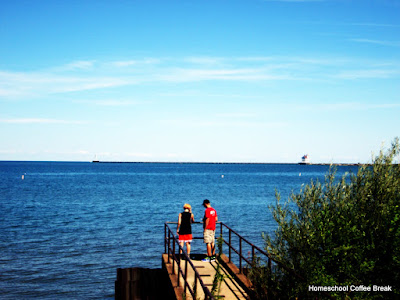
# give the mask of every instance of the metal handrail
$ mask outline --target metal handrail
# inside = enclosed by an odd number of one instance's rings
[[[231,263],[231,250],[232,250],[239,255],[239,270],[242,274],[243,270],[242,261],[243,259],[248,265],[252,265],[254,263],[256,256],[255,250],[267,257],[268,261],[268,265],[270,269],[273,261],[273,263],[289,272],[300,280],[305,280],[302,276],[298,274],[292,269],[286,266],[280,262],[273,259],[272,256],[249,241],[234,230],[222,222],[218,222],[220,225],[221,236],[223,237],[223,226],[229,230],[228,233],[229,238],[228,243],[224,238],[223,240],[225,244],[229,247],[229,253],[228,258]],[[249,245],[252,249],[251,258],[251,262],[243,255],[242,250],[242,241]],[[231,238],[233,232],[239,239],[239,251],[235,249],[232,245]]]
[[[166,222],[164,229],[164,247],[165,253],[168,253],[168,262],[169,264],[172,257],[172,274],[175,274],[175,263],[177,264],[178,270],[178,286],[180,286],[180,276],[182,276],[184,283],[184,294],[188,289],[193,299],[197,299],[196,293],[197,289],[197,281],[199,282],[203,290],[205,296],[204,300],[209,299],[215,300],[209,289],[206,287],[197,271],[190,258],[184,250],[180,245],[178,240],[168,224],[176,224],[176,222]],[[188,271],[188,266],[189,264],[195,274],[194,279],[193,290],[191,287],[187,279]],[[185,258],[185,269],[183,271],[180,263],[181,259],[181,255],[176,256],[176,250],[177,248],[179,254],[181,251]],[[171,240],[172,242],[172,248],[171,245]],[[176,248],[175,245],[179,246]]]
[[[305,281],[304,277],[300,275],[294,270],[288,267],[282,263],[274,259],[273,259],[271,255],[249,241],[234,230],[222,222],[217,222],[220,226],[220,235],[223,241],[228,247],[228,256],[229,262],[232,262],[232,249],[239,257],[239,272],[243,274],[243,266],[242,261],[245,261],[248,265],[253,266],[256,258],[256,250],[267,258],[267,265],[269,270],[272,270],[272,264],[273,264],[283,269],[296,278],[301,281]],[[250,246],[251,246],[251,262],[243,255],[242,251],[243,249],[242,244],[243,242]],[[239,238],[239,250],[236,249],[232,244],[232,233]],[[228,231],[228,241],[224,238],[223,231],[224,226]],[[336,299],[326,292],[322,292],[327,298]],[[167,224],[177,224],[177,222],[166,222],[166,227],[168,226],[170,232],[173,233]],[[179,249],[182,250],[187,259],[187,254],[183,251],[178,242]],[[201,239],[204,237],[193,237],[193,239]],[[194,222],[194,224],[202,224],[202,222]],[[194,267],[190,260],[191,267],[194,268]],[[176,239],[174,236],[174,242]],[[174,249],[175,252],[175,246]],[[186,286],[186,280],[185,283]]]

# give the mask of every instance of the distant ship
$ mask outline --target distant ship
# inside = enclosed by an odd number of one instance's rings
[[[93,161],[91,162],[93,163],[97,163],[101,162],[97,159],[97,155],[95,155],[95,157]]]
[[[301,162],[298,163],[301,165],[307,165],[311,164],[311,163],[309,159],[308,154],[304,154],[306,155],[302,156],[302,158]]]

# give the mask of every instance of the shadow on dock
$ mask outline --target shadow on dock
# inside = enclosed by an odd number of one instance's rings
[[[123,269],[117,269],[117,279],[115,282],[115,299],[118,300],[160,300],[158,299],[172,300],[176,299],[174,290],[170,284],[168,274],[166,269],[157,269],[135,268],[127,268]]]

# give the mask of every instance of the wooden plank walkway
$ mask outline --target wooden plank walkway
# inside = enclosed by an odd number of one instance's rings
[[[231,263],[227,263],[228,261],[225,255],[222,255],[220,261],[204,262],[199,259],[191,260],[206,287],[211,291],[215,275],[219,264],[220,268],[220,272],[223,276],[223,280],[221,282],[220,291],[218,295],[215,299],[225,299],[229,300],[250,299],[246,291],[246,286],[250,286],[250,283],[244,275],[240,274],[238,269]],[[167,270],[172,284],[175,290],[176,299],[193,299],[190,293],[187,290],[185,298],[184,295],[184,279],[180,276],[178,287],[178,264],[175,264],[175,275],[172,271],[172,261],[168,264],[168,255],[163,253],[163,265]],[[194,272],[191,268],[187,268],[187,280],[192,289],[194,286]],[[197,293],[195,299],[204,299],[205,295],[199,283],[197,283]],[[185,260],[181,260],[180,264],[182,269],[185,270]]]

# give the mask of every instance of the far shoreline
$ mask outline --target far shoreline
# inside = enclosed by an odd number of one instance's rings
[[[140,162],[118,161],[92,161],[92,163],[98,163],[102,164],[103,163],[108,164],[106,163],[119,164],[141,164],[139,163],[148,164],[154,163],[161,164],[248,164],[271,165],[293,165],[316,166],[355,166],[367,165],[369,164],[355,163],[309,163],[305,164],[301,163],[286,163],[282,162],[278,163],[272,162],[220,162],[161,162],[163,161],[157,162]]]
[[[174,161],[101,161],[97,160],[89,161],[67,161],[59,160],[61,161],[39,160],[35,161],[29,160],[0,160],[0,163],[63,163],[79,163],[102,164],[208,164],[212,164],[229,165],[227,164],[236,165],[285,165],[292,165],[315,166],[353,166],[372,165],[369,163],[309,163],[305,164],[300,162],[200,162]]]

